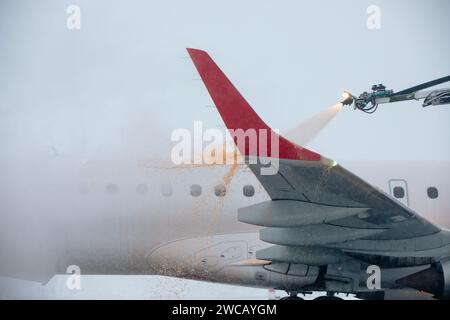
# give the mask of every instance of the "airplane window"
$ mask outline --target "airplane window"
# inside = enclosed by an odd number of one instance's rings
[[[79,192],[84,195],[85,195],[89,193],[89,188],[85,185],[81,185],[79,188]]]
[[[196,184],[192,185],[191,184],[190,191],[191,196],[197,197],[201,195],[202,189],[200,185]]]
[[[163,186],[162,184],[161,191],[162,195],[167,197],[172,195],[173,193],[172,186],[169,184],[164,184]]]
[[[431,199],[436,199],[438,196],[438,189],[435,187],[429,187],[427,190],[428,197]]]
[[[106,186],[106,190],[108,194],[116,194],[118,191],[118,186],[115,184],[109,184]]]
[[[148,186],[145,184],[138,184],[136,188],[136,192],[141,195],[146,195],[148,192]]]
[[[252,197],[254,195],[255,191],[253,186],[251,185],[245,185],[243,188],[243,192],[244,196],[248,197]]]
[[[405,191],[403,187],[397,186],[393,188],[393,194],[395,198],[400,198],[398,199],[404,198],[405,194]]]
[[[215,195],[218,197],[222,197],[226,195],[226,187],[223,185],[219,185],[215,186]]]

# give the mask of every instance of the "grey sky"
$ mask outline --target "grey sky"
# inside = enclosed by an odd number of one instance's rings
[[[104,0],[38,1],[15,1],[1,0],[0,8],[0,118],[7,118],[16,113],[27,112],[30,121],[22,124],[24,131],[31,130],[34,117],[45,112],[51,115],[44,124],[59,130],[56,119],[74,116],[73,127],[64,129],[94,134],[80,138],[98,140],[98,147],[115,152],[133,152],[137,154],[167,156],[170,149],[170,132],[177,127],[192,128],[193,120],[204,120],[206,126],[212,127],[222,123],[216,111],[205,106],[212,103],[199,77],[185,51],[186,46],[206,49],[259,114],[274,128],[287,129],[337,102],[343,89],[347,89],[357,94],[380,82],[396,90],[450,74],[449,12],[450,2],[446,0],[416,1],[409,0],[277,1],[185,1],[108,1]],[[383,106],[372,116],[346,108],[336,117],[309,147],[333,159],[450,159],[450,151],[448,147],[450,111],[448,106],[422,108],[420,102],[407,102]],[[81,31],[69,31],[66,27],[66,9],[71,3],[81,7]],[[366,9],[371,3],[381,7],[381,30],[368,30],[366,26]],[[9,135],[11,123],[0,123],[0,141],[1,146],[15,140]],[[123,141],[115,146],[101,146],[104,135],[115,135]],[[85,121],[77,115],[93,111],[94,117]],[[61,152],[82,146],[60,145]],[[132,281],[127,289],[134,290],[140,283]]]
[[[335,103],[344,88],[359,93],[379,81],[397,90],[442,76],[450,73],[450,44],[448,40],[450,2],[444,0],[422,1],[376,1],[382,11],[380,31],[366,29],[366,8],[375,1],[189,1],[2,1],[0,13],[0,35],[2,48],[0,52],[1,84],[0,102],[4,113],[28,105],[37,113],[44,109],[50,109],[62,115],[95,109],[103,116],[83,124],[88,129],[97,126],[99,121],[116,129],[137,131],[128,135],[128,145],[151,146],[154,139],[165,143],[156,144],[169,148],[169,137],[172,129],[182,127],[191,128],[193,120],[204,120],[209,127],[222,123],[215,109],[203,108],[212,102],[201,81],[194,81],[198,76],[185,51],[185,47],[203,48],[209,52],[261,116],[273,127],[282,129],[291,128],[304,119]],[[449,110],[445,106],[423,110],[419,103],[408,102],[385,106],[371,117],[351,110],[343,110],[311,146],[329,157],[359,159],[393,158],[404,159],[449,158],[448,137]],[[82,26],[80,31],[69,31],[66,27],[66,6],[77,3],[81,9]],[[133,124],[120,122],[124,115],[139,115]],[[117,130],[105,130],[104,134],[116,134]]]

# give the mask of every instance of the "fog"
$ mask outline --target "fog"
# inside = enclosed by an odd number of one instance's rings
[[[306,146],[316,138],[319,134],[338,113],[343,107],[341,103],[338,103],[303,121],[294,128],[287,131],[284,136],[297,144],[301,146]]]
[[[103,213],[94,219],[105,230],[116,222],[127,220],[123,213],[130,205],[117,199],[104,204],[95,192],[103,191],[102,198],[118,191],[133,190],[143,179],[154,190],[169,178],[161,167],[170,161],[170,133],[179,128],[193,129],[193,121],[202,120],[205,128],[223,127],[222,122],[206,90],[185,50],[188,46],[207,50],[261,117],[271,126],[284,132],[296,142],[335,160],[449,160],[449,106],[422,108],[419,102],[404,102],[382,106],[372,115],[337,106],[342,90],[350,90],[354,95],[367,90],[375,83],[382,83],[397,91],[450,73],[450,43],[448,39],[450,3],[445,0],[381,0],[376,3],[382,10],[380,30],[369,30],[366,25],[368,7],[373,1],[348,0],[338,1],[229,1],[171,0],[162,2],[150,1],[96,0],[57,1],[3,0],[0,4],[0,147],[2,153],[0,191],[1,202],[0,251],[0,266],[6,275],[19,276],[31,268],[44,282],[49,271],[46,262],[67,249],[48,234],[59,235],[61,239],[78,238],[70,253],[91,245],[78,232],[88,230],[82,220],[91,217],[87,207]],[[64,288],[54,282],[36,290],[34,284],[8,282],[0,282],[1,298],[24,296],[31,291],[33,299],[68,295]],[[147,288],[161,282],[116,280],[111,276],[102,290],[84,291],[84,297],[119,297],[110,293],[111,286],[120,287],[120,297],[132,296],[139,286]],[[66,25],[67,5],[77,4],[81,10],[81,30],[69,30]],[[265,296],[267,291],[242,291],[234,286],[233,293],[239,296]],[[130,230],[117,230],[117,243],[127,234],[145,227],[136,225]],[[196,296],[207,296],[215,290],[202,284]],[[149,202],[133,201],[132,209],[142,212]],[[114,245],[103,243],[109,251],[108,260],[114,253]],[[171,205],[150,197],[156,207]],[[156,237],[167,237],[165,229],[159,229]],[[95,257],[97,251],[93,248],[84,259]],[[91,202],[78,200],[87,192]],[[67,229],[57,229],[60,221],[66,222]],[[169,288],[157,284],[158,290],[171,292]],[[99,232],[97,241],[101,243],[103,234]]]

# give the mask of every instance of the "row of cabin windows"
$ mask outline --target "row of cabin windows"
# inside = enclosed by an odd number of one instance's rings
[[[404,188],[400,186],[397,186],[393,188],[393,194],[395,198],[401,199],[405,197],[405,192]],[[436,187],[430,187],[428,188],[427,189],[427,194],[430,199],[434,199],[438,198],[439,195],[438,190]]]
[[[197,184],[193,184],[190,188],[190,192],[191,196],[196,197],[200,196],[202,193],[202,187]],[[162,195],[167,197],[173,195],[173,190],[171,184],[164,184],[161,188]],[[226,187],[223,185],[218,185],[214,187],[214,192],[217,197],[224,197],[226,194]],[[109,184],[105,186],[106,193],[113,195],[119,193],[119,187],[115,184]],[[252,197],[255,193],[255,188],[251,185],[245,185],[243,188],[243,195],[247,197]],[[142,195],[146,195],[149,191],[149,187],[145,184],[138,184],[136,188],[136,193]],[[79,191],[83,194],[88,194],[88,189],[83,186]]]
[[[202,188],[199,184],[194,184],[190,186],[190,195],[194,197],[199,197],[202,193]],[[242,190],[243,190],[243,195],[247,197],[251,197],[255,195],[255,190],[253,186],[251,185],[245,185]],[[223,185],[217,185],[214,189],[214,194],[218,197],[224,197],[226,194],[226,187]],[[171,185],[163,185],[161,191],[164,196],[171,196],[173,192]]]
[[[393,195],[395,198],[402,199],[405,197],[405,190],[402,186],[397,186],[393,188]],[[190,188],[190,192],[191,196],[196,197],[200,196],[202,193],[202,187],[197,184],[193,184]],[[227,191],[225,186],[221,184],[214,187],[214,192],[217,197],[224,197]],[[255,193],[255,188],[251,185],[245,185],[243,188],[243,195],[247,197],[252,197]],[[434,199],[438,198],[439,194],[437,187],[427,187],[427,194],[430,199]],[[171,196],[173,193],[172,186],[168,184],[162,185],[161,191],[162,195],[167,196]],[[148,193],[148,186],[145,184],[138,184],[135,191],[139,194],[144,195]],[[118,191],[118,186],[115,184],[107,184],[106,189],[107,193],[112,194],[116,194]],[[87,190],[82,189],[82,193],[87,193]]]

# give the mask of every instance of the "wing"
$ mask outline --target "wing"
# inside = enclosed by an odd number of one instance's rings
[[[450,254],[448,245],[450,241],[448,234],[379,189],[371,185],[330,159],[296,144],[280,136],[265,123],[256,113],[205,51],[194,49],[187,49],[209,93],[232,136],[240,152],[245,158],[248,165],[270,196],[270,201],[239,209],[239,221],[265,227],[260,232],[260,239],[276,245],[257,252],[257,258],[265,260],[298,263],[318,264],[335,263],[337,258],[351,256],[380,265],[421,265]],[[239,128],[242,136],[248,130],[263,130],[267,135],[256,135],[256,149],[238,143],[242,137],[235,133]],[[269,167],[274,170],[266,175],[261,169]]]

